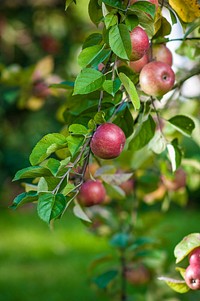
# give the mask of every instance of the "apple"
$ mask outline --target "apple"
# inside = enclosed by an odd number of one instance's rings
[[[155,5],[156,6],[156,10],[157,9],[159,5],[158,0],[146,0],[146,1],[151,3]],[[140,0],[131,0],[130,5],[134,4],[136,2]]]
[[[144,54],[142,58],[138,60],[134,61],[130,61],[129,65],[132,70],[136,73],[139,73],[142,69],[149,61],[148,55],[146,54]]]
[[[99,167],[98,163],[94,162],[90,164],[89,163],[86,169],[86,171],[84,176],[85,180],[86,178],[87,180],[92,178],[97,170],[100,166]]]
[[[130,59],[132,61],[138,60],[142,58],[145,54],[149,48],[149,39],[147,34],[145,31],[145,30],[138,26],[136,26],[130,33],[131,44],[132,46],[132,51]]]
[[[44,51],[49,53],[52,54],[57,54],[59,52],[60,48],[61,45],[60,45],[59,41],[54,38],[53,36],[49,35],[45,35],[41,37],[41,45]]]
[[[106,196],[106,191],[103,185],[100,181],[96,180],[97,181],[91,180],[87,180],[89,181],[84,182],[81,187],[78,195],[77,198],[80,202],[83,205],[88,207],[91,206],[99,204],[103,202]]]
[[[186,175],[185,171],[181,168],[180,168],[176,170],[174,174],[174,178],[172,179],[170,179],[163,175],[162,178],[163,183],[168,190],[175,191],[186,186]]]
[[[163,62],[169,65],[170,66],[172,66],[173,61],[173,57],[171,52],[168,47],[164,44],[154,44],[152,47],[152,60],[159,61]]]
[[[124,191],[126,195],[130,195],[133,191],[134,187],[134,180],[132,179],[128,179],[128,180],[120,184],[120,188]]]
[[[91,140],[90,146],[93,153],[96,156],[103,159],[112,159],[118,157],[122,151],[124,147],[125,143],[126,140],[125,135],[121,128],[116,125],[112,123],[104,123],[99,126],[95,132]]]
[[[140,264],[140,265],[133,267],[127,267],[125,271],[125,277],[127,281],[131,284],[136,285],[140,285],[148,283],[150,280],[151,276],[149,271],[144,265]]]
[[[189,255],[189,261],[190,265],[199,265],[200,267],[200,247],[196,247],[198,248],[193,249],[191,253]]]
[[[49,94],[50,96],[50,90],[47,85],[43,80],[38,80],[40,81],[36,81],[33,85],[33,89],[32,91],[34,96],[41,98],[46,98]]]
[[[172,69],[168,64],[162,62],[156,61],[154,61],[149,63],[144,66],[140,73],[139,80],[140,86],[143,91],[147,94],[153,96],[158,97],[162,96],[171,90],[174,84],[175,80],[175,75]]]
[[[200,290],[200,265],[194,264],[196,265],[189,265],[186,270],[185,275],[185,280],[187,285],[193,290]]]

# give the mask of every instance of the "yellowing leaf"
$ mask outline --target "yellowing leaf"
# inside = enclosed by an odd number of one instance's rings
[[[34,72],[32,76],[33,81],[34,80],[37,80],[41,78],[45,78],[53,71],[54,65],[53,58],[50,56],[46,56],[46,57],[42,59],[36,64]]]
[[[194,21],[196,17],[197,18],[200,17],[200,4],[198,4],[198,0],[169,0],[169,3],[176,13],[177,13],[181,20],[187,23]]]

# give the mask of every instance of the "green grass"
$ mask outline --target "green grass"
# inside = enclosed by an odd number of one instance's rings
[[[88,267],[97,254],[101,253],[105,253],[111,250],[106,240],[96,237],[89,233],[82,223],[76,218],[70,214],[66,213],[62,220],[56,222],[52,232],[45,223],[40,220],[32,210],[19,210],[14,212],[3,210],[0,215],[0,301],[33,301],[37,300],[46,301],[108,301],[105,296],[97,294],[95,290],[91,288],[89,280]],[[148,223],[155,225],[152,227],[148,227],[148,235],[155,237],[161,242],[160,248],[166,250],[169,262],[175,263],[175,259],[173,255],[173,250],[176,244],[186,235],[192,232],[200,232],[200,214],[198,210],[194,211],[185,211],[181,210],[172,210],[156,222],[151,219],[150,214],[147,219]],[[177,295],[177,300],[185,301],[196,300],[200,300],[199,292],[191,294]]]

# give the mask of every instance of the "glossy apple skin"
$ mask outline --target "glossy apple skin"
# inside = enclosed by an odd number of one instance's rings
[[[149,59],[147,54],[145,54],[141,59],[134,61],[130,61],[129,65],[132,70],[136,73],[140,73],[140,72],[145,65],[149,62]]]
[[[171,52],[168,47],[164,44],[156,44],[158,45],[153,45],[152,50],[152,60],[159,61],[163,62],[169,65],[170,66],[172,66],[173,62],[173,57]]]
[[[140,75],[139,80],[141,89],[147,94],[153,96],[158,97],[162,96],[171,90],[174,84],[175,80],[175,75],[171,67],[165,63],[161,62],[154,61],[149,63],[144,66],[140,73]]]
[[[151,3],[155,5],[156,6],[156,10],[157,9],[159,5],[158,0],[146,0],[146,1]],[[130,3],[131,5],[140,0],[132,0]]]
[[[103,202],[106,196],[106,191],[103,185],[100,181],[88,180],[82,184],[81,188],[77,197],[81,204],[88,207],[93,206],[99,204]]]
[[[121,128],[116,125],[112,123],[104,123],[99,126],[93,136],[91,140],[90,146],[93,153],[98,157],[102,159],[112,159],[118,157],[122,151],[124,147],[126,139],[124,133]]]
[[[189,261],[190,265],[199,265],[200,267],[200,247],[198,247],[194,249],[189,255]]]
[[[185,275],[185,280],[187,285],[193,290],[200,290],[200,265],[189,265],[186,270]]]
[[[141,27],[137,26],[130,32],[130,36],[132,48],[132,51],[130,59],[132,61],[138,60],[143,57],[149,48],[149,39],[147,34]]]

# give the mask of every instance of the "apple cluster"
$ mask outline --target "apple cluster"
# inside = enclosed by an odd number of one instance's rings
[[[193,290],[200,290],[200,247],[196,247],[198,248],[193,249],[191,253],[189,255],[189,265],[186,270],[185,275],[185,280],[187,285]]]

